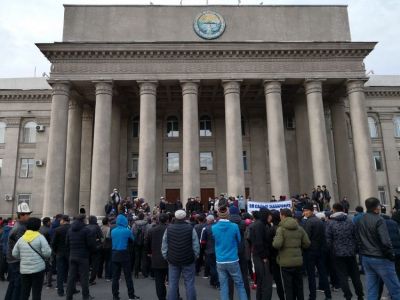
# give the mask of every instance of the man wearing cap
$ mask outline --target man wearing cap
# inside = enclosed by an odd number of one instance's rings
[[[28,204],[22,201],[17,207],[17,222],[11,230],[9,234],[8,243],[7,257],[8,269],[8,275],[9,283],[6,294],[5,300],[19,300],[20,298],[21,277],[19,269],[20,260],[12,256],[12,251],[19,238],[25,233],[26,229],[26,224],[30,217],[31,211]]]
[[[241,237],[238,225],[228,220],[229,216],[229,209],[226,207],[221,207],[218,211],[219,220],[211,229],[213,235],[215,240],[215,247],[217,267],[220,284],[220,295],[222,300],[229,300],[229,277],[233,280],[235,286],[240,300],[247,300],[248,298],[244,287],[242,275],[239,263],[238,249],[241,242]]]
[[[196,232],[191,225],[185,222],[186,216],[186,212],[183,210],[177,210],[175,213],[175,223],[170,225],[164,232],[162,243],[162,256],[168,261],[169,265],[168,280],[169,278],[168,295],[168,300],[177,300],[178,298],[177,291],[178,293],[179,280],[182,272],[186,290],[186,296],[187,300],[196,300],[195,279],[195,260],[199,255],[200,250],[198,237]]]
[[[324,261],[324,255],[326,255],[327,249],[325,235],[325,228],[322,221],[314,215],[314,207],[312,203],[306,203],[303,208],[303,214],[304,218],[303,227],[307,234],[311,242],[310,247],[304,252],[305,264],[307,272],[310,296],[309,297],[310,300],[316,300],[316,289],[315,270],[317,267],[320,283],[324,291],[326,299],[331,299],[332,297]]]

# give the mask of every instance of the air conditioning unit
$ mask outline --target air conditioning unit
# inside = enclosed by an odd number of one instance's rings
[[[396,192],[399,193],[400,193],[400,187],[399,185],[396,189]]]
[[[13,199],[12,195],[8,194],[5,194],[5,201],[12,201]]]
[[[36,131],[39,132],[44,132],[45,130],[45,126],[43,125],[37,125],[36,127]]]
[[[136,179],[137,177],[137,173],[135,172],[130,172],[127,174],[127,178],[130,179]]]
[[[36,160],[35,163],[37,167],[42,167],[44,164],[45,163],[41,160]]]

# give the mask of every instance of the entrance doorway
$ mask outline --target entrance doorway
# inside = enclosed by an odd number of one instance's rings
[[[203,206],[206,211],[208,210],[208,200],[209,198],[213,198],[215,197],[214,188],[201,188],[201,202]]]
[[[180,200],[180,189],[166,189],[165,192],[165,197],[168,202],[174,203],[178,200]]]

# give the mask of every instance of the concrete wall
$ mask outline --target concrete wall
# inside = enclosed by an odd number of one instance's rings
[[[63,42],[103,42],[186,41],[197,42],[203,40],[193,31],[193,23],[197,15],[206,10],[212,10],[222,15],[226,23],[225,33],[215,41],[277,41],[281,42],[296,41],[350,41],[350,34],[347,10],[347,6],[192,6],[109,6],[65,5]]]

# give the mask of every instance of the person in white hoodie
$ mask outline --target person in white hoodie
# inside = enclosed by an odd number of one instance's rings
[[[30,218],[26,225],[27,230],[21,238],[19,238],[12,251],[12,256],[20,260],[21,286],[21,291],[20,300],[28,300],[32,290],[32,300],[40,300],[44,278],[44,273],[46,266],[45,260],[51,256],[51,249],[45,237],[39,233],[39,231],[41,224],[41,220],[37,218]]]

